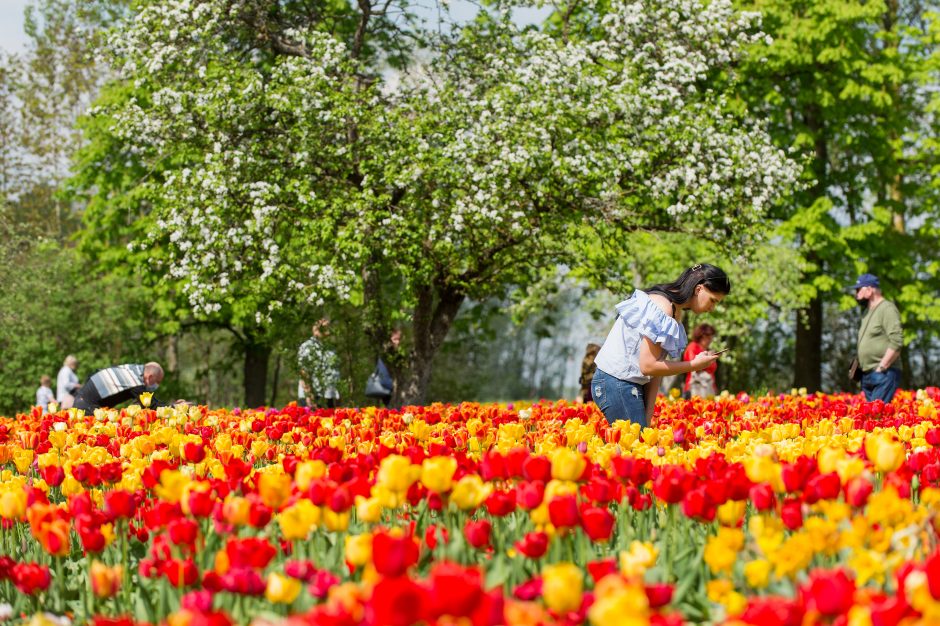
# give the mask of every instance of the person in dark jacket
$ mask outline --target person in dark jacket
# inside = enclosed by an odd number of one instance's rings
[[[591,382],[596,369],[595,358],[601,347],[601,346],[595,343],[588,343],[586,349],[582,362],[581,375],[579,379],[580,390],[575,402],[582,403],[592,402],[593,398],[591,392]]]
[[[126,401],[138,399],[143,392],[155,392],[164,377],[164,371],[156,361],[143,364],[122,364],[99,370],[93,374],[75,394],[74,408],[83,410],[87,413],[102,407],[114,407]],[[166,405],[155,398],[151,398],[150,407],[156,407]]]

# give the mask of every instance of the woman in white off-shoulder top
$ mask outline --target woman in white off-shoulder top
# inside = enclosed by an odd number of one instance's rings
[[[684,310],[702,313],[711,311],[731,290],[730,281],[724,271],[714,265],[700,264],[686,269],[675,282],[656,285],[644,291],[637,290],[630,298],[616,305],[617,319],[595,360],[597,367],[591,387],[595,402],[610,423],[620,420],[627,420],[647,426],[652,416],[661,377],[702,370],[717,360],[719,355],[707,351],[700,353],[691,361],[665,361],[666,354],[676,358],[680,357],[688,341],[681,319]]]

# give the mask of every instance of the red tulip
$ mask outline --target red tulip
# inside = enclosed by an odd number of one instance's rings
[[[873,486],[871,482],[860,476],[848,480],[844,488],[845,501],[853,507],[860,508],[865,506],[869,497],[873,490]]]
[[[51,576],[47,566],[36,563],[16,563],[12,568],[10,577],[13,583],[19,591],[27,595],[32,595],[38,592],[46,590],[49,586],[51,582]]]
[[[558,528],[570,528],[578,525],[580,520],[579,517],[577,500],[574,495],[564,495],[553,498],[548,505],[549,515],[552,525]]]
[[[802,504],[798,499],[792,498],[788,498],[782,503],[781,507],[780,516],[783,523],[789,530],[797,530],[803,526]]]
[[[373,536],[373,563],[377,571],[384,576],[389,577],[402,576],[410,566],[417,562],[419,555],[419,546],[412,536],[407,535],[400,537],[395,537],[385,532],[379,532]]]
[[[516,542],[515,547],[524,555],[530,558],[535,559],[541,558],[546,552],[548,548],[549,540],[548,535],[540,531],[535,532],[530,532],[525,535],[522,540]]]
[[[168,532],[171,542],[177,545],[193,546],[198,536],[199,528],[198,524],[194,520],[187,518],[181,518],[171,522],[168,526]]]
[[[335,512],[340,513],[344,512],[350,509],[353,503],[353,498],[348,488],[344,485],[338,485],[329,498],[329,508]]]
[[[940,428],[936,427],[927,430],[925,434],[925,439],[927,443],[933,446],[940,446]]]
[[[657,498],[666,503],[673,504],[680,502],[685,496],[687,492],[690,488],[694,479],[693,475],[684,468],[676,466],[666,466],[661,469],[659,476],[654,479],[653,486],[653,491]]]
[[[439,541],[446,546],[449,541],[449,534],[446,526],[434,524],[430,524],[425,531],[425,543],[429,550],[433,551],[437,546]],[[440,533],[440,539],[437,537]]]
[[[530,481],[541,481],[546,484],[552,478],[551,471],[551,461],[547,458],[543,456],[531,456],[524,461],[522,466],[524,477]]]
[[[750,492],[750,498],[757,511],[766,511],[775,507],[776,503],[776,497],[772,487],[768,484],[765,483],[753,486]]]
[[[485,453],[480,464],[480,475],[483,480],[488,482],[508,479],[508,474],[505,462],[505,458],[499,453],[491,450]]]
[[[406,626],[426,620],[426,613],[430,603],[429,593],[425,588],[407,577],[402,576],[382,579],[374,587],[366,609],[369,623],[393,626]]]
[[[322,599],[326,598],[329,591],[333,586],[339,584],[340,580],[335,574],[327,570],[316,570],[308,587],[310,594],[317,598]]]
[[[302,561],[295,560],[285,562],[284,567],[284,571],[285,575],[305,582],[310,582],[317,571],[315,564],[311,561]]]
[[[465,525],[464,530],[465,537],[470,545],[478,549],[484,548],[489,545],[492,528],[491,521],[485,520],[468,520]]]
[[[616,557],[610,557],[602,560],[588,562],[586,568],[593,581],[596,583],[608,575],[619,573],[619,565]]]
[[[517,586],[513,591],[513,596],[517,599],[523,601],[532,601],[542,596],[543,584],[542,578],[537,576]]]
[[[190,559],[183,560],[175,559],[171,559],[163,563],[161,568],[161,572],[166,578],[172,586],[177,587],[194,585],[198,580],[198,571],[194,562]]]
[[[201,518],[209,517],[212,513],[217,500],[211,492],[194,491],[190,493],[187,503],[190,512],[194,517]]]
[[[187,442],[182,447],[182,456],[188,463],[197,464],[202,462],[206,458],[205,445],[201,442],[196,443],[192,442]]]
[[[114,519],[120,518],[127,519],[131,518],[135,515],[137,508],[137,502],[134,494],[124,490],[112,490],[104,493],[104,499],[105,511]]]
[[[518,506],[526,510],[530,510],[539,506],[544,499],[545,483],[540,480],[532,480],[519,483],[516,487],[515,493]]]
[[[818,570],[811,573],[808,583],[802,586],[800,591],[808,610],[814,610],[825,616],[831,616],[844,615],[853,606],[856,587],[854,582],[843,569],[830,571]]]
[[[581,522],[585,532],[592,541],[599,542],[605,542],[609,540],[613,532],[615,522],[615,518],[609,509],[605,507],[590,507],[584,509],[581,513]]]
[[[494,490],[485,501],[485,505],[489,514],[496,517],[504,517],[514,512],[516,505],[516,497],[514,491]]]
[[[717,511],[717,507],[715,502],[710,496],[707,488],[701,487],[688,492],[682,500],[682,508],[683,512],[687,517],[708,522],[714,521]]]
[[[789,599],[776,597],[756,597],[750,599],[748,606],[743,614],[735,619],[746,624],[757,626],[802,626],[804,610],[797,601]]]
[[[815,476],[808,480],[805,488],[804,499],[809,505],[821,500],[829,500],[837,498],[842,488],[841,482],[837,473],[833,472],[826,474],[822,474]]]
[[[245,538],[229,538],[225,550],[231,567],[235,568],[244,567],[259,569],[264,569],[276,555],[276,549],[267,539],[259,537],[249,537]]]
[[[105,538],[101,531],[99,526],[86,523],[76,523],[75,526],[84,550],[87,553],[94,553],[101,552],[106,546]]]
[[[266,587],[266,583],[264,579],[258,571],[247,567],[239,567],[231,569],[221,576],[220,581],[221,588],[226,591],[247,596],[260,596],[264,594]]]
[[[929,591],[934,600],[940,600],[940,551],[935,550],[925,562],[925,571],[927,575]]]
[[[436,618],[446,615],[457,617],[462,617],[471,615],[483,599],[484,593],[482,586],[483,580],[479,569],[465,567],[452,563],[442,562],[434,565],[431,570],[428,581],[431,601],[431,617]]]
[[[801,456],[793,463],[784,463],[781,472],[783,482],[787,491],[792,493],[804,489],[807,482],[813,474],[815,474],[818,466],[815,458],[805,456]]]
[[[668,605],[672,600],[674,589],[673,585],[666,583],[654,583],[646,586],[645,590],[648,600],[650,608],[655,609]]]
[[[39,471],[44,481],[51,487],[57,487],[61,485],[65,477],[65,473],[63,467],[51,465],[43,468]]]

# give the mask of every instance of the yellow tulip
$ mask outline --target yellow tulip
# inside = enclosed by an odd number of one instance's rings
[[[717,518],[722,525],[732,527],[736,527],[744,516],[746,509],[747,501],[737,501],[729,500],[717,508]]]
[[[452,485],[453,476],[457,468],[457,462],[456,458],[448,456],[439,456],[425,459],[422,464],[422,471],[420,480],[425,487],[429,490],[440,494],[445,493],[451,489]]]
[[[103,598],[108,598],[113,596],[119,591],[122,581],[123,569],[121,565],[110,567],[95,559],[91,565],[89,573],[94,594],[98,597]]]
[[[567,561],[544,567],[542,573],[543,580],[542,591],[543,598],[547,607],[556,612],[562,614],[578,609],[581,605],[583,593],[583,571],[577,566]]]
[[[356,535],[351,535],[346,537],[345,546],[345,552],[346,560],[351,564],[357,567],[361,567],[372,561],[372,541],[373,537],[371,533],[363,533]]]
[[[159,498],[170,503],[179,503],[186,485],[190,482],[190,478],[185,474],[177,470],[163,470],[160,474],[160,480],[159,484],[155,486],[154,491]]]
[[[817,454],[817,461],[820,473],[830,473],[837,470],[838,462],[847,456],[845,450],[841,448],[828,447],[821,448]]]
[[[261,474],[259,478],[258,487],[258,492],[264,504],[273,509],[278,509],[290,498],[292,481],[291,477],[279,471],[269,471]]]
[[[356,496],[356,511],[359,521],[366,523],[377,523],[381,518],[383,507],[381,501],[374,497],[366,498],[362,496]]]
[[[405,493],[420,474],[420,467],[416,466],[413,467],[409,458],[401,455],[390,455],[382,460],[376,478],[377,484],[381,484],[393,492]]]
[[[278,573],[272,572],[268,576],[265,594],[266,598],[272,603],[289,604],[293,603],[298,596],[302,587],[300,581]]]
[[[350,514],[348,511],[340,513],[334,511],[328,507],[322,507],[322,518],[323,526],[328,530],[334,532],[345,532],[348,528],[350,520]]]
[[[306,539],[312,528],[319,523],[321,515],[320,509],[307,499],[302,499],[280,512],[277,518],[278,524],[285,539],[292,540]]]
[[[20,520],[25,516],[26,512],[27,499],[25,491],[18,489],[4,492],[0,496],[0,517],[10,520]]]
[[[598,582],[595,588],[596,599],[588,611],[588,618],[591,626],[647,626],[649,622],[649,602],[645,592],[641,586],[628,584],[621,578],[614,576],[608,576]]]
[[[238,526],[247,524],[249,519],[250,503],[246,498],[242,497],[229,495],[223,504],[223,518],[229,523]]]
[[[17,449],[13,454],[13,461],[17,469],[20,474],[26,474],[29,470],[34,458],[34,451],[30,449]]]
[[[583,473],[587,463],[584,455],[569,448],[559,448],[554,454],[551,459],[551,463],[552,477],[564,481],[577,481]]]
[[[459,480],[453,488],[451,495],[450,501],[459,508],[463,510],[472,510],[479,506],[489,494],[492,487],[486,486],[478,474],[468,474]]]
[[[250,448],[251,454],[257,459],[261,459],[265,454],[270,447],[266,440],[257,439],[251,442]]]
[[[314,480],[321,478],[326,475],[326,464],[321,460],[309,460],[298,464],[295,474],[295,482],[299,491],[306,492]]]
[[[772,569],[772,564],[768,561],[764,559],[759,559],[745,563],[744,568],[744,574],[749,586],[756,589],[762,589],[768,585],[770,580],[770,576]]]
[[[906,456],[904,444],[896,440],[888,434],[868,435],[865,441],[865,448],[866,456],[878,472],[886,473],[896,470],[904,463]]]
[[[619,557],[621,573],[627,578],[641,578],[647,569],[651,568],[655,563],[658,556],[658,551],[652,543],[648,542],[635,541],[630,544],[628,551],[621,551]]]

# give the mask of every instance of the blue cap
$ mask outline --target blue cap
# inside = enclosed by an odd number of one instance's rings
[[[856,283],[850,288],[856,290],[865,287],[873,287],[878,288],[880,285],[878,277],[869,273],[865,273],[860,275]]]

